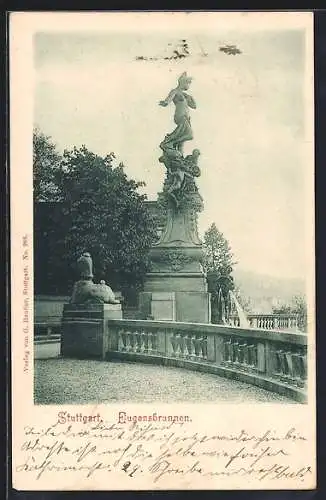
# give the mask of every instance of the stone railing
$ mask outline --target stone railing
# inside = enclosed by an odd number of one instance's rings
[[[248,314],[247,319],[250,325],[250,327],[268,330],[298,331],[299,331],[298,324],[298,316],[295,314]],[[230,324],[233,326],[241,326],[239,317],[236,315],[232,315],[230,318]]]
[[[307,354],[307,336],[304,334],[270,330],[247,329],[225,326],[207,324],[133,320],[108,320],[103,339],[102,356],[105,360],[114,358],[140,362],[157,363],[213,373],[246,382],[283,395],[300,402],[306,402]]]

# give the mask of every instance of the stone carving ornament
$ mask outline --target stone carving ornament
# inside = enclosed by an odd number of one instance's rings
[[[165,265],[163,270],[167,270],[176,272],[180,271],[188,264],[194,259],[180,250],[170,250],[165,253],[161,255],[157,262],[151,261],[152,271],[157,271],[162,270],[162,264]]]

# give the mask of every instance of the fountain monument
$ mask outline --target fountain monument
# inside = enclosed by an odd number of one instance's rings
[[[198,165],[200,153],[199,149],[194,149],[191,154],[184,156],[184,143],[193,139],[190,115],[190,109],[196,109],[196,103],[193,97],[187,93],[192,80],[186,72],[179,77],[177,85],[159,105],[166,107],[172,102],[175,106],[174,120],[176,127],[172,132],[166,135],[160,145],[162,152],[159,162],[165,166],[166,173],[162,191],[158,196],[158,203],[165,216],[165,227],[159,240],[152,248],[150,252],[151,268],[145,279],[144,291],[140,295],[140,309],[145,317],[150,316],[158,320],[170,320],[206,323],[210,321],[210,299],[204,274],[201,266],[202,252],[202,243],[198,235],[197,220],[197,215],[203,208],[203,200],[198,190],[196,179],[202,174]]]

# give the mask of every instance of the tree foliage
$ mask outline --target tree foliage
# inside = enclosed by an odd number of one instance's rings
[[[222,316],[219,310],[219,303],[221,299],[219,291],[221,291],[225,304],[229,304],[229,291],[235,288],[234,282],[232,274],[234,265],[233,256],[229,243],[221,232],[217,228],[214,222],[205,233],[204,238],[204,252],[203,267],[207,277],[208,290],[211,294],[211,319],[212,323],[220,323],[222,320]]]
[[[62,159],[55,168],[55,176],[51,177],[51,183],[55,178],[56,195],[60,202],[55,212],[55,218],[48,236],[50,248],[49,277],[52,293],[69,293],[73,282],[77,277],[74,271],[76,261],[82,252],[87,251],[92,255],[96,281],[104,278],[111,287],[124,291],[140,287],[148,265],[148,251],[155,237],[155,226],[145,204],[146,196],[138,193],[138,188],[144,184],[128,178],[122,164],[113,166],[114,153],[102,157],[93,153],[84,146],[64,152]],[[48,176],[44,175],[45,181],[40,183],[41,187],[47,185]],[[47,149],[52,155],[52,149]]]
[[[291,301],[291,303],[287,304],[280,304],[273,307],[273,314],[296,314],[298,317],[298,325],[299,329],[303,331],[307,331],[307,305],[305,297],[302,295],[294,295]]]
[[[47,201],[54,201],[60,199],[60,197],[56,183],[56,176],[62,158],[51,138],[42,133],[38,128],[34,128],[33,133],[33,178],[34,200],[38,202]]]
[[[224,298],[226,299],[229,290],[234,290],[234,282],[232,274],[234,264],[233,255],[229,244],[223,233],[218,230],[215,223],[213,223],[205,233],[204,238],[204,253],[203,268],[206,273],[210,292],[213,293],[221,288]]]

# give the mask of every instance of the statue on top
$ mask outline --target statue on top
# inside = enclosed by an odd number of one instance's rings
[[[177,126],[173,132],[167,135],[160,145],[161,149],[164,151],[171,149],[175,149],[182,154],[184,142],[188,141],[193,139],[190,117],[189,108],[196,109],[196,103],[192,96],[186,93],[192,81],[192,78],[188,76],[185,71],[179,78],[177,87],[171,90],[167,97],[159,102],[160,105],[166,107],[169,103],[173,102],[175,106],[174,122]]]
[[[200,176],[200,169],[198,166],[198,160],[200,153],[198,149],[194,149],[191,155],[184,157],[183,152],[184,142],[194,139],[191,125],[189,108],[196,109],[196,103],[192,96],[187,93],[192,80],[185,71],[179,78],[177,87],[170,91],[165,100],[158,102],[162,106],[168,106],[169,103],[173,102],[175,106],[174,122],[177,125],[173,132],[166,135],[160,146],[163,152],[158,161],[164,164],[167,170],[167,176],[165,181],[163,190],[174,203],[177,208],[180,206],[185,194],[197,193],[198,191],[194,178]]]

